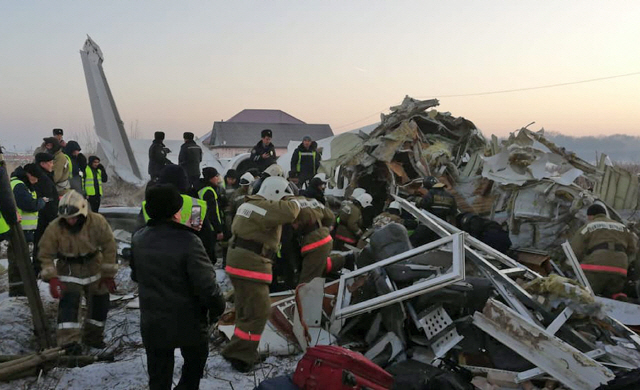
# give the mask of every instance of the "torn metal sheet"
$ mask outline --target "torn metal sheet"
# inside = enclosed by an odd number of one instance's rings
[[[592,390],[612,380],[615,376],[610,370],[573,347],[523,318],[503,304],[492,299],[487,302],[483,313],[478,312],[474,313],[474,325],[475,325],[549,374],[571,389],[578,390]]]
[[[364,355],[368,359],[381,366],[397,358],[400,354],[404,353],[404,346],[402,341],[394,332],[388,332],[373,345]],[[386,352],[388,346],[390,350],[390,353],[387,357]]]
[[[607,204],[614,208],[619,210],[626,209],[635,209],[638,204],[638,191],[639,181],[637,175],[633,174],[627,170],[607,164],[608,157],[602,153],[599,163],[598,169],[604,172],[600,180],[596,182],[594,193]]]
[[[464,233],[459,233],[436,241],[370,265],[341,276],[336,306],[333,314],[335,318],[346,318],[393,304],[456,282],[464,279]],[[422,281],[401,289],[355,304],[350,304],[348,300],[344,299],[348,284],[347,282],[370,271],[408,259],[412,257],[447,244],[451,244],[452,258],[452,264],[450,270],[441,275]]]

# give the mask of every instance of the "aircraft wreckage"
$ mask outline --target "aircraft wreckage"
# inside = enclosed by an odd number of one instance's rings
[[[570,389],[595,389],[640,366],[640,337],[628,327],[640,326],[640,306],[594,296],[567,241],[585,220],[586,207],[600,201],[612,217],[630,225],[638,205],[638,177],[610,163],[604,154],[595,166],[545,138],[543,129],[537,132],[522,127],[507,139],[485,138],[471,121],[437,110],[438,100],[417,100],[407,97],[370,132],[354,131],[317,141],[323,152],[322,169],[330,181],[328,194],[347,196],[358,186],[374,196],[373,214],[379,214],[390,200],[397,200],[406,214],[435,232],[441,239],[413,249],[404,226],[391,223],[369,234],[369,242],[361,242],[356,271],[343,272],[337,280],[317,279],[294,290],[272,294],[272,316],[261,339],[260,352],[273,355],[295,354],[315,345],[336,344],[362,352],[364,356],[396,376],[395,388],[400,388],[407,372],[417,372],[427,378],[439,361],[455,361],[477,387],[487,388],[496,383],[515,388],[531,381],[555,381]],[[150,141],[128,141],[102,69],[102,52],[90,38],[81,52],[101,150],[110,168],[124,181],[141,184],[145,182],[144,152]],[[507,226],[514,250],[508,255],[495,250],[473,236],[414,206],[410,200],[423,194],[422,179],[427,176],[437,176],[454,196],[461,211],[480,215]],[[224,315],[217,327],[220,335],[233,335],[235,313],[232,309]],[[292,139],[288,153],[278,161],[286,169],[295,143]],[[210,161],[202,162],[224,172],[224,167],[211,155]],[[381,246],[379,237],[395,237],[394,241]]]

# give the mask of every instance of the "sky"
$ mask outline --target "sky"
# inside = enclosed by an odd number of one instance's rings
[[[143,1],[22,1],[0,0],[0,142],[11,151],[33,148],[56,127],[64,128],[67,139],[84,139],[93,132],[93,120],[79,51],[88,35],[103,49],[104,70],[126,129],[151,139],[154,131],[165,131],[168,138],[179,139],[185,130],[201,136],[211,130],[214,121],[225,120],[244,109],[280,109],[308,123],[327,123],[338,133],[374,123],[407,95],[421,99],[440,98],[439,110],[472,120],[484,134],[503,136],[534,121],[531,127],[575,136],[619,134],[640,135],[640,4],[636,1],[506,1],[381,1],[377,0],[323,1]],[[550,88],[527,89],[567,83],[571,84]],[[519,92],[484,94],[515,89]]]

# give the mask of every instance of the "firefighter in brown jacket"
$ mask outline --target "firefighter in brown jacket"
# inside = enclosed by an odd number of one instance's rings
[[[586,209],[589,222],[578,230],[571,241],[572,248],[595,294],[609,298],[618,299],[623,299],[627,296],[622,292],[627,277],[628,258],[636,252],[636,240],[632,232],[623,224],[606,217],[606,212],[603,206],[596,204]]]
[[[361,191],[352,201],[345,201],[342,206],[339,213],[339,223],[336,230],[335,239],[335,250],[345,250],[345,244],[355,246],[363,233],[362,209],[366,208],[371,206],[373,200],[370,194]]]
[[[59,204],[59,217],[49,224],[40,241],[38,257],[42,265],[41,278],[49,282],[50,292],[53,298],[60,299],[58,311],[57,342],[59,346],[70,346],[72,353],[80,351],[80,343],[93,347],[104,348],[103,335],[104,327],[109,307],[109,292],[115,292],[114,277],[117,271],[116,258],[116,244],[110,226],[102,215],[90,211],[87,200],[76,191],[72,190],[63,196]],[[79,321],[81,298],[84,293],[88,306],[83,327]]]
[[[321,277],[332,271],[340,270],[344,265],[345,261],[343,256],[338,254],[330,255],[333,246],[333,242],[330,231],[335,221],[335,217],[332,211],[317,200],[303,197],[298,197],[293,200],[300,205],[300,212],[297,218],[292,225],[301,237],[301,253],[303,258],[299,281],[299,283],[307,283],[317,277]]]
[[[246,197],[246,201],[238,209],[232,225],[232,237],[230,241],[225,270],[231,281],[235,291],[236,326],[233,337],[222,352],[222,356],[231,363],[236,370],[243,372],[250,371],[256,361],[259,342],[270,313],[269,285],[272,281],[272,260],[278,249],[283,224],[292,223],[298,215],[300,208],[297,203],[281,198],[293,195],[285,178],[277,177],[270,177],[265,180],[257,194]]]

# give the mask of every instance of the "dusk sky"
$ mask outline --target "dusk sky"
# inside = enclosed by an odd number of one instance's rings
[[[185,130],[201,136],[210,130],[214,121],[225,120],[245,108],[280,109],[308,123],[328,123],[336,133],[377,122],[380,113],[401,102],[405,95],[423,99],[440,98],[439,109],[472,120],[484,134],[503,136],[534,121],[530,129],[553,131],[575,136],[622,133],[640,136],[640,2],[634,1],[274,1],[18,1],[0,0],[0,142],[10,150],[33,148],[56,127],[65,128],[66,140],[93,130],[93,120],[79,51],[88,35],[103,49],[104,69],[126,128],[136,127],[142,138],[152,138],[153,131],[164,130],[169,138],[178,139]],[[618,76],[628,76],[556,87],[474,96],[455,96],[505,90],[522,89]]]

